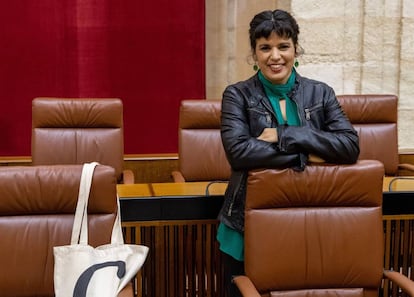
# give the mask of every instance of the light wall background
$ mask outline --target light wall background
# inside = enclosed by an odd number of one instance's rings
[[[220,99],[224,88],[229,84],[246,79],[254,74],[248,38],[248,24],[255,14],[263,10],[284,9],[292,13],[297,20],[300,28],[299,42],[306,52],[299,58],[298,71],[301,75],[326,82],[332,86],[337,94],[360,94],[364,93],[395,94],[399,96],[399,117],[398,124],[400,153],[414,153],[414,1],[408,0],[287,0],[206,0],[206,99]]]

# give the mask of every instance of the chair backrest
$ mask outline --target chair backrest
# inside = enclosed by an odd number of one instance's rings
[[[363,160],[353,165],[319,165],[308,166],[304,172],[297,172],[291,169],[279,170],[258,170],[249,173],[247,189],[245,223],[245,265],[246,273],[261,294],[270,293],[274,296],[311,296],[377,296],[382,277],[383,263],[382,192],[383,165],[377,160]]]
[[[221,100],[182,100],[180,110],[179,139],[179,156],[180,170],[185,179],[189,181],[212,180],[228,180],[230,176],[230,166],[225,155],[220,136],[220,126]],[[397,175],[399,162],[398,151],[398,131],[397,127],[398,109],[398,97],[394,95],[369,94],[367,95],[339,95],[338,100],[359,135],[360,149],[359,160],[378,160],[383,163],[386,175]]]
[[[54,266],[53,247],[70,244],[71,232],[78,194],[82,165],[52,165],[50,166],[4,167],[0,168],[0,232],[1,236],[0,245],[0,292],[1,297],[40,296],[54,296],[53,277]],[[114,169],[108,166],[98,165],[95,170],[92,183],[88,207],[89,217],[89,243],[94,246],[109,243],[117,209],[116,178]]]
[[[119,182],[122,178],[124,146],[123,131],[123,105],[121,100],[116,98],[98,99],[86,98],[82,99],[68,98],[35,98],[32,102],[32,165],[75,164],[81,164],[94,161],[114,168]]]
[[[179,169],[186,181],[200,181],[223,180],[229,180],[231,171],[225,154],[220,135],[221,100],[183,100],[180,107],[179,122]]]
[[[370,94],[372,95],[339,95],[338,99],[349,119],[359,134],[360,152],[359,159],[372,159],[381,161],[384,165],[386,175],[397,175],[398,171],[399,158],[398,153],[398,129],[397,125],[398,113],[398,96],[392,95]]]

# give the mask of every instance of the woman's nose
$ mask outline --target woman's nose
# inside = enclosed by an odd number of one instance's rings
[[[280,54],[278,49],[277,48],[273,48],[271,51],[271,55],[270,57],[271,59],[275,59],[276,60],[280,58]]]

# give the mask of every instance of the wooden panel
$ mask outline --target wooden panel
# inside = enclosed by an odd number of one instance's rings
[[[135,178],[135,183],[147,183],[172,182],[173,180],[171,176],[172,171],[178,170],[179,163],[177,154],[151,154],[147,155],[126,155],[124,159],[124,168],[132,170],[134,174]]]
[[[414,280],[413,272],[414,266],[414,245],[413,241],[414,229],[414,215],[396,215],[394,216],[383,216],[384,228],[384,269],[398,271]],[[401,295],[400,290],[397,286],[393,285],[389,280],[384,280],[381,289],[380,296],[389,296],[396,297]]]
[[[119,197],[122,197],[122,199],[126,199],[130,197],[147,197],[154,196],[151,185],[149,184],[118,184],[117,186],[117,190]]]
[[[215,239],[218,222],[214,220],[204,220],[202,221],[191,221],[145,222],[123,223],[123,227],[126,242],[147,245],[150,249],[148,257],[136,280],[136,296],[143,297],[162,296],[174,297],[193,296],[216,297],[224,296],[222,262],[218,244]]]
[[[402,164],[414,164],[414,152],[413,154],[411,149],[411,152],[403,152],[399,154],[399,163]],[[400,169],[398,173],[399,175],[404,176],[413,176],[414,174],[414,172],[409,170]]]

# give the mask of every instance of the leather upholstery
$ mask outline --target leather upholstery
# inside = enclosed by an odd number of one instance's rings
[[[180,107],[179,128],[179,169],[180,173],[172,173],[180,176],[182,181],[203,181],[226,180],[230,179],[230,166],[226,158],[223,146],[221,140],[220,130],[221,100],[183,100]],[[179,177],[174,180],[179,182]]]
[[[304,172],[296,172],[290,169],[282,170],[259,170],[249,172],[246,202],[245,233],[245,264],[246,274],[259,292],[265,296],[325,296],[364,296],[371,294],[376,297],[382,278],[383,264],[382,193],[383,164],[373,160],[363,160],[354,165],[320,165],[308,166]]]
[[[223,149],[220,134],[220,122],[221,100],[182,100],[180,110],[179,139],[179,172],[173,172],[174,181],[197,181],[228,180],[230,176],[230,168]],[[414,166],[409,164],[399,164],[397,119],[398,115],[398,98],[394,95],[371,94],[367,95],[357,95],[341,95],[337,96],[340,103],[351,122],[359,134],[360,142],[360,160],[372,159],[381,161],[384,165],[386,175],[398,175],[398,168],[413,170]]]
[[[124,150],[123,127],[123,105],[121,100],[116,98],[100,99],[45,98],[35,98],[32,102],[32,165],[73,164],[82,164],[88,162],[97,161],[102,164],[114,167],[119,183],[123,178],[123,158]]]
[[[0,293],[1,297],[40,296],[54,296],[53,279],[53,246],[66,245],[70,243],[73,220],[77,201],[82,165],[53,165],[49,166],[25,166],[0,167],[0,232],[1,236],[0,247]],[[89,217],[89,243],[94,246],[109,243],[113,224],[117,209],[116,178],[114,169],[108,166],[99,165],[95,169],[88,206]]]
[[[360,154],[359,159],[369,159],[380,160],[384,165],[386,175],[397,175],[399,163],[398,148],[398,130],[397,126],[398,114],[398,98],[394,95],[340,95],[338,99],[348,117],[359,135],[360,147]]]

